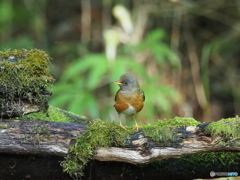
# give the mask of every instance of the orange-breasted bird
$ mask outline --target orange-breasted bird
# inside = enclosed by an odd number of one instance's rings
[[[125,74],[124,74],[120,77],[119,81],[114,81],[113,83],[117,84],[121,87],[120,88],[117,92],[115,98],[116,103],[114,105],[115,108],[118,113],[118,115],[120,122],[120,126],[125,129],[127,129],[122,125],[121,121],[121,117],[120,119],[121,114],[132,115],[135,122],[135,127],[133,128],[139,130],[139,127],[136,121],[135,115],[142,110],[143,106],[144,106],[145,96],[143,91],[141,90],[137,80],[136,79],[132,74],[127,73]]]

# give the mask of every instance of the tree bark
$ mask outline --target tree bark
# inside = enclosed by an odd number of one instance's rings
[[[71,140],[75,139],[79,135],[87,129],[85,125],[78,124],[62,123],[52,122],[41,120],[31,120],[25,119],[27,120],[4,120],[0,121],[0,153],[25,154],[49,155],[64,156],[68,153],[68,148],[70,144]]]

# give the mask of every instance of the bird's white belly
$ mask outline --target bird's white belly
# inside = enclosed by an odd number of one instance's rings
[[[135,108],[128,103],[127,103],[128,105],[128,109],[122,112],[124,114],[131,115],[135,115],[136,113],[136,112]]]

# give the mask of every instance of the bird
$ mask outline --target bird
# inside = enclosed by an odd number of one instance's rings
[[[137,129],[137,130],[142,127],[138,125],[138,124],[136,120],[135,115],[143,109],[145,99],[145,95],[143,91],[141,90],[137,80],[132,74],[128,73],[125,74],[124,74],[120,77],[119,81],[113,81],[112,83],[118,84],[120,87],[115,96],[115,102],[114,106],[116,110],[118,113],[118,117],[120,122],[119,126],[126,130],[125,126],[122,125],[121,120],[121,114],[131,115],[133,118],[135,122],[135,127],[132,129]]]

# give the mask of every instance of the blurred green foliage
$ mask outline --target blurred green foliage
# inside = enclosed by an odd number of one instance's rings
[[[135,46],[124,46],[119,50],[123,52],[113,61],[108,61],[104,54],[91,54],[79,59],[70,64],[64,72],[59,80],[55,85],[54,94],[50,102],[52,105],[64,108],[78,114],[83,114],[95,118],[100,117],[108,121],[111,121],[110,117],[111,111],[115,111],[113,106],[114,102],[114,96],[119,86],[110,83],[115,80],[118,80],[121,75],[125,73],[130,72],[134,74],[140,82],[141,86],[145,93],[146,97],[145,107],[141,115],[140,120],[145,118],[149,121],[156,120],[156,112],[165,115],[173,115],[171,111],[171,104],[178,101],[178,93],[171,87],[161,83],[161,75],[157,74],[150,76],[146,71],[143,64],[136,61],[130,54],[141,54],[149,51],[155,60],[154,64],[160,68],[164,68],[168,64],[177,68],[179,67],[179,60],[177,56],[163,40],[165,34],[163,30],[158,29],[150,32],[142,42]],[[96,89],[103,87],[105,91],[112,93],[109,95],[100,91],[99,96],[96,96]],[[117,113],[115,113],[115,119],[117,119]]]
[[[0,51],[6,48],[17,49],[32,49],[36,48],[44,50],[52,57],[54,66],[52,73],[59,82],[54,93],[53,103],[66,109],[75,109],[74,112],[79,112],[96,117],[110,113],[111,119],[115,118],[115,111],[111,112],[113,101],[113,96],[118,87],[106,84],[117,79],[123,72],[131,72],[137,76],[143,89],[147,95],[146,106],[141,113],[142,117],[148,118],[151,114],[155,114],[155,119],[173,115],[184,116],[190,116],[202,121],[207,120],[217,120],[240,114],[239,73],[240,62],[238,59],[240,51],[239,41],[240,37],[240,26],[239,1],[233,0],[225,1],[221,0],[211,1],[204,0],[200,1],[168,1],[140,0],[136,1],[126,0],[120,2],[131,12],[134,28],[138,33],[140,44],[133,46],[124,44],[119,46],[117,59],[112,64],[106,60],[103,54],[104,46],[102,34],[105,29],[118,26],[119,24],[112,14],[112,8],[120,1],[84,1],[72,0],[70,4],[65,1],[38,0],[34,1],[21,0],[17,1],[9,0],[0,0]],[[64,71],[78,70],[78,66],[95,57],[96,61],[92,67],[75,74],[74,81],[84,79],[80,82],[73,82],[70,74]],[[158,89],[157,99],[152,103],[148,98]],[[201,106],[200,100],[206,99],[205,105]],[[67,94],[71,95],[70,99],[74,99],[72,106]],[[65,74],[69,74],[69,80],[64,80]],[[61,81],[63,85],[61,94],[59,90]],[[175,99],[179,102],[179,95],[181,99],[180,105],[175,103]],[[54,95],[63,95],[56,100]],[[98,73],[103,75],[94,80]],[[173,97],[177,94],[173,101],[168,97]],[[146,107],[154,107],[148,109],[145,115]],[[96,62],[102,65],[97,68]],[[204,89],[199,93],[200,86]],[[82,93],[84,89],[84,96],[76,92]],[[169,108],[175,104],[176,108]],[[89,71],[95,71],[95,75]],[[79,110],[76,108],[77,101]],[[85,101],[85,104],[78,104]],[[84,87],[84,83],[89,85]]]

